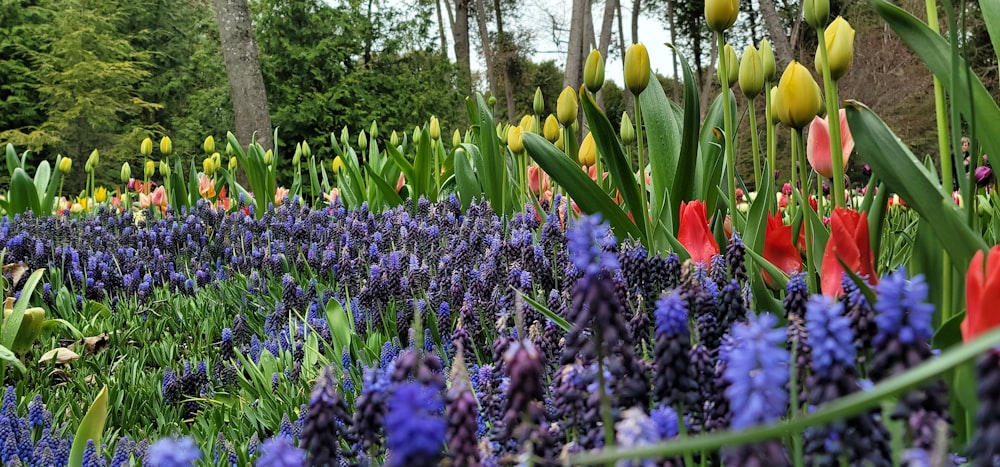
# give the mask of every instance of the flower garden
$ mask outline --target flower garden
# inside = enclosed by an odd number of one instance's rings
[[[347,128],[329,139],[337,158],[318,161],[306,143],[287,156],[235,138],[204,140],[204,156],[174,153],[170,139],[142,141],[142,167],[123,166],[118,187],[95,186],[96,149],[81,168],[68,156],[27,168],[25,153],[6,147],[10,189],[0,202],[5,302],[0,337],[0,461],[7,466],[643,465],[726,466],[834,465],[987,466],[1000,463],[1000,316],[993,308],[1000,298],[1000,206],[974,156],[966,176],[954,175],[963,120],[976,153],[999,153],[1000,107],[951,46],[954,42],[884,0],[869,0],[884,21],[920,55],[938,79],[942,163],[920,161],[873,111],[837,93],[837,80],[851,70],[854,29],[820,0],[804,0],[805,18],[820,40],[814,71],[795,61],[780,73],[767,40],[737,55],[724,39],[739,10],[736,0],[707,0],[704,19],[719,43],[721,92],[704,113],[686,61],[683,103],[672,102],[650,79],[650,61],[642,44],[630,47],[625,58],[625,84],[636,100],[617,131],[594,97],[604,81],[604,59],[595,51],[586,62],[584,87],[562,91],[554,115],[541,115],[545,96],[536,93],[534,110],[515,123],[493,121],[493,99],[478,94],[467,99],[470,125],[448,138],[435,118],[408,134],[382,135],[376,122],[353,136]],[[735,172],[735,129],[741,107],[749,107],[754,177],[743,181]],[[779,130],[791,135],[791,181],[778,186],[775,142]],[[853,152],[871,169],[864,183],[845,182],[844,169]],[[65,178],[87,175],[86,188],[78,196],[62,193]],[[293,167],[294,179],[286,188],[277,182],[277,167]],[[988,21],[1000,26],[1000,11],[983,9]],[[759,131],[754,103],[765,105]]]

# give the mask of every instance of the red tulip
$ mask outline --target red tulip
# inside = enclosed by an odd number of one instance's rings
[[[961,324],[961,329],[964,341],[968,342],[1000,325],[1000,313],[996,312],[997,303],[1000,303],[1000,246],[994,246],[987,255],[982,251],[978,251],[973,258],[968,269],[966,279],[966,292],[967,310],[966,315]],[[988,255],[984,268],[984,256]]]
[[[766,227],[763,257],[772,264],[784,272],[790,274],[801,269],[802,261],[798,248],[792,243],[792,226],[784,224],[780,213],[768,217],[768,222]],[[766,284],[769,288],[777,290],[778,286],[769,273],[761,269]]]
[[[808,161],[815,171],[826,178],[833,178],[834,169],[831,154],[828,116],[826,118],[815,117],[810,125],[809,130],[806,149]],[[839,113],[843,159],[844,167],[839,168],[842,172],[845,168],[855,144],[847,122],[845,109],[840,109]]]
[[[824,295],[837,296],[842,290],[841,284],[844,271],[841,261],[849,267],[851,271],[866,279],[873,285],[877,284],[878,278],[875,271],[874,262],[870,246],[868,222],[866,213],[862,213],[838,206],[833,212],[831,219],[831,232],[824,254],[821,272],[821,287]]]
[[[677,238],[689,253],[693,261],[697,263],[710,264],[712,256],[720,253],[720,249],[708,225],[705,203],[696,199],[690,203],[682,202],[681,206],[679,228]]]

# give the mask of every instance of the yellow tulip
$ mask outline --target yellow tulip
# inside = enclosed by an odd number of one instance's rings
[[[213,135],[209,135],[205,140],[203,144],[203,149],[206,155],[211,154],[215,152],[215,143]]]
[[[766,39],[762,39],[759,52],[764,76],[765,82],[773,82],[777,80],[776,61],[771,43]]]
[[[635,141],[636,135],[633,124],[627,112],[623,112],[620,127],[620,134],[623,145],[629,145]]]
[[[775,86],[770,88],[771,106],[771,115],[772,121],[776,123],[780,122],[780,118],[778,114],[778,107],[779,109],[778,100],[778,90],[777,86]]]
[[[432,116],[430,120],[429,134],[432,139],[435,140],[439,140],[441,135],[440,124],[436,116]]]
[[[810,123],[820,110],[822,105],[822,100],[819,86],[808,70],[798,62],[793,60],[785,70],[778,84],[777,99],[772,106],[777,108],[777,113],[781,122],[788,127],[796,129],[801,129]]]
[[[535,120],[533,115],[524,115],[520,121],[519,126],[523,134],[524,133],[533,133],[535,126]]]
[[[832,79],[837,80],[847,73],[853,63],[855,30],[851,26],[843,17],[839,16],[825,29],[825,43],[827,51],[828,62]],[[818,73],[822,74],[819,49],[817,49],[814,66]]]
[[[107,189],[102,186],[95,190],[94,198],[97,203],[104,203],[107,199]]]
[[[561,93],[557,102],[557,117],[560,123],[565,126],[569,126],[576,121],[578,112],[578,106],[577,95],[572,87],[567,86]]]
[[[345,167],[343,161],[339,155],[332,160],[331,168],[334,173],[338,173],[342,171]]]
[[[645,46],[641,43],[632,45],[627,49],[624,61],[624,79],[626,87],[637,97],[648,86],[650,78],[650,62],[648,52]]]
[[[60,171],[64,174],[68,174],[70,172],[72,165],[72,159],[68,157],[62,157],[59,162],[59,166],[58,167]]]
[[[160,173],[165,179],[169,177],[171,173],[171,171],[168,163],[164,160],[160,162],[159,169]]]
[[[829,0],[803,0],[803,4],[802,6],[804,18],[809,25],[816,29],[824,27],[828,24],[830,8]]]
[[[764,84],[764,72],[760,56],[756,48],[752,45],[748,45],[745,49],[740,63],[738,80],[740,88],[745,96],[749,99],[753,99],[762,91]]]
[[[45,319],[45,309],[36,307],[26,309],[23,315],[22,320],[10,348],[16,354],[23,354],[29,351],[34,344],[38,337]],[[8,318],[13,314],[13,308],[5,308],[3,309],[4,324],[6,324]]]
[[[214,174],[215,168],[215,164],[211,157],[208,157],[203,160],[203,171],[205,174],[210,176]]]
[[[553,143],[559,139],[560,135],[559,127],[559,123],[554,115],[550,114],[546,119],[543,128],[543,135],[548,141]]]
[[[524,152],[524,146],[522,136],[522,130],[520,126],[511,126],[507,132],[507,144],[511,151],[517,154]]]
[[[596,144],[591,133],[588,133],[580,145],[578,155],[579,163],[584,166],[591,166],[595,164],[597,155]]]
[[[724,81],[721,75],[721,66],[717,68],[717,74],[721,83],[727,88],[731,87],[737,83],[739,78],[739,61],[736,56],[735,51],[730,44],[726,44],[724,48],[724,54],[720,55],[720,60],[723,56],[726,61],[726,69],[727,75]]]
[[[228,169],[230,172],[234,172],[238,165],[237,157],[233,156],[229,158]]]
[[[544,99],[540,87],[536,87],[533,99],[533,110],[536,115],[540,115],[544,110]]]
[[[587,58],[584,69],[584,82],[589,91],[596,94],[604,84],[605,72],[605,64],[601,53],[597,50],[592,50]]]
[[[140,152],[142,155],[147,157],[152,154],[153,148],[153,141],[149,138],[145,138],[140,145]]]
[[[165,155],[169,155],[172,151],[172,141],[168,136],[164,136],[160,142],[160,149],[161,153]]]
[[[715,32],[721,33],[733,26],[737,18],[739,11],[739,5],[738,0],[705,0],[704,5],[704,15],[709,29]]]
[[[156,168],[156,163],[151,160],[147,160],[144,165],[144,175],[146,179],[150,178],[154,175]]]
[[[264,164],[266,165],[270,165],[272,164],[274,158],[272,149],[268,149],[265,153],[263,159]]]
[[[120,174],[120,178],[123,184],[127,184],[131,178],[131,169],[129,164],[127,161],[123,163]]]

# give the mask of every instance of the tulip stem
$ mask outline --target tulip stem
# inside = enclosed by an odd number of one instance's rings
[[[742,234],[743,227],[739,221],[740,217],[737,213],[736,205],[737,201],[736,194],[735,157],[733,144],[735,140],[732,127],[732,112],[730,108],[730,96],[726,55],[723,33],[719,32],[717,36],[718,48],[718,63],[724,114],[724,145],[729,187],[729,209],[731,213],[733,222],[733,231]]]
[[[805,146],[802,133],[802,129],[796,129],[793,133],[793,146],[796,150],[798,159],[800,161],[802,168],[799,172],[801,187],[799,191],[803,198],[803,205],[801,206],[805,231],[806,264],[807,280],[807,285],[810,293],[817,293],[818,291],[814,266],[813,247],[814,238],[808,212],[811,207],[808,199],[809,193],[807,184],[808,180],[807,171],[803,168],[806,166],[805,157]]]
[[[645,217],[647,227],[645,237],[641,240],[645,243],[645,247],[651,256],[654,252],[654,247],[652,239],[652,229],[649,225],[650,214],[648,204],[645,172],[644,141],[644,135],[641,108],[639,96],[635,94],[634,101],[636,128],[637,154],[640,194],[640,208],[636,216],[640,215]],[[637,223],[637,218],[632,221]]]
[[[798,149],[795,144],[795,136],[796,130],[791,128],[790,132],[792,144],[791,166],[790,173],[790,185],[794,191],[798,185],[797,178],[797,166],[798,162],[797,153]],[[788,203],[788,207],[787,211],[794,214],[797,203],[795,196],[790,196]]]
[[[767,81],[764,88],[765,106],[766,138],[767,149],[767,167],[772,172],[776,170],[776,149],[775,126],[772,115],[771,83]],[[776,199],[771,201],[775,213],[777,212]],[[773,174],[768,174],[768,176],[773,176]]]
[[[753,157],[755,182],[755,189],[759,192],[762,180],[762,176],[759,149],[759,139],[757,133],[757,124],[755,110],[754,99],[748,97],[748,106],[751,140],[752,153]]]
[[[833,180],[832,195],[836,206],[843,207],[845,203],[844,186],[844,159],[841,136],[839,105],[836,82],[832,77],[829,65],[825,34],[826,26],[817,29],[819,47],[817,47],[821,61],[826,101],[826,110],[830,136],[831,159],[833,168]]]

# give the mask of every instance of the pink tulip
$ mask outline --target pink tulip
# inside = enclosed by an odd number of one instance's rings
[[[288,197],[289,193],[289,189],[282,187],[278,187],[276,190],[274,202],[275,202],[275,206],[280,206],[284,200]]]
[[[834,171],[831,155],[829,125],[827,118],[815,117],[810,125],[809,130],[806,150],[809,163],[818,174],[832,179]],[[845,109],[840,109],[839,113],[843,159],[843,166],[840,170],[846,169],[849,158],[855,144],[847,122]]]
[[[209,177],[204,174],[199,174],[199,191],[200,195],[204,198],[212,198],[216,196],[215,185],[213,181]]]
[[[537,164],[532,164],[527,167],[526,171],[530,190],[535,196],[539,196],[548,189],[550,184],[549,177]]]
[[[165,189],[163,186],[159,186],[154,190],[150,196],[150,204],[161,207],[161,208],[165,208],[167,204],[167,194]]]

